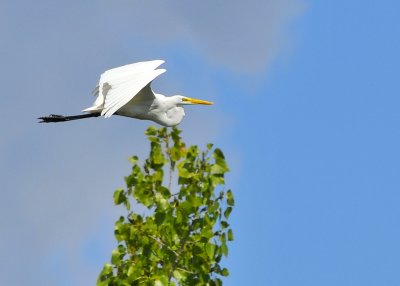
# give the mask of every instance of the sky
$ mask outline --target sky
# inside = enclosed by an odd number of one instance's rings
[[[210,142],[223,149],[231,169],[226,181],[235,193],[236,204],[231,221],[235,236],[225,263],[231,273],[223,285],[315,286],[344,285],[400,285],[400,232],[399,227],[400,207],[400,130],[400,89],[398,78],[400,71],[399,2],[393,0],[371,1],[255,0],[245,1],[180,1],[132,0],[36,1],[0,1],[0,84],[2,88],[0,99],[0,185],[2,197],[0,201],[0,285],[93,285],[104,263],[108,262],[116,242],[113,236],[113,225],[124,209],[113,206],[112,191],[124,185],[123,177],[131,171],[127,158],[132,155],[147,156],[148,148],[144,132],[151,122],[118,117],[90,119],[62,124],[38,124],[36,118],[50,113],[74,114],[91,105],[94,99],[90,94],[102,72],[110,68],[143,60],[164,59],[167,72],[154,82],[155,91],[167,95],[178,94],[214,101],[213,107],[193,106],[186,108],[186,118],[180,126],[187,143],[202,146]]]

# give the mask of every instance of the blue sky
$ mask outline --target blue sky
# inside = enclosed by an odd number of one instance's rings
[[[230,245],[230,255],[226,262],[232,272],[225,285],[317,286],[322,285],[400,285],[399,267],[400,167],[399,95],[400,49],[398,1],[313,1],[309,0],[231,1],[225,5],[214,1],[184,3],[177,1],[102,1],[59,2],[40,0],[34,2],[14,1],[0,2],[0,56],[1,110],[0,175],[2,198],[0,202],[0,252],[0,285],[93,285],[103,264],[108,261],[115,244],[112,225],[122,210],[112,206],[112,192],[123,184],[123,176],[129,173],[128,155],[146,156],[148,149],[143,133],[151,122],[118,118],[90,120],[57,125],[38,125],[35,117],[49,113],[74,114],[93,103],[90,94],[101,72],[109,68],[141,60],[165,59],[168,72],[155,82],[155,90],[170,95],[176,93],[215,101],[213,108],[197,107],[186,108],[187,117],[181,126],[185,140],[202,146],[211,141],[224,150],[232,170],[228,180],[235,194],[237,204],[232,217],[236,240]]]

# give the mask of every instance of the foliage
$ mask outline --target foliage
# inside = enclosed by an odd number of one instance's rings
[[[228,222],[234,203],[233,193],[229,190],[225,191],[221,188],[225,184],[224,177],[228,168],[222,151],[209,143],[203,152],[196,146],[186,147],[181,140],[180,131],[175,127],[171,129],[150,127],[146,132],[151,145],[150,154],[141,168],[137,156],[129,158],[133,165],[131,174],[125,178],[127,189],[117,189],[114,194],[114,204],[125,206],[127,213],[126,217],[120,216],[115,225],[115,236],[119,244],[112,252],[111,264],[106,263],[97,281],[97,286],[108,285],[222,285],[221,276],[229,276],[228,269],[222,267],[220,263],[223,257],[228,255],[227,241],[233,240],[233,234]],[[132,205],[138,208],[140,204],[145,210],[142,215],[132,211]],[[164,185],[164,176],[168,183]]]

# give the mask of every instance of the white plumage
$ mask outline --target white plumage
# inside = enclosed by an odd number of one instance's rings
[[[213,104],[212,102],[176,95],[169,97],[160,94],[154,93],[151,87],[151,82],[158,76],[166,71],[165,69],[156,69],[165,62],[162,60],[149,61],[130,64],[105,71],[101,76],[98,84],[93,93],[96,97],[94,105],[82,111],[90,114],[71,116],[51,115],[47,117],[40,117],[41,122],[59,122],[101,116],[108,118],[115,114],[140,119],[151,120],[165,126],[173,126],[180,123],[185,115],[182,105],[197,104],[202,104],[209,105]]]

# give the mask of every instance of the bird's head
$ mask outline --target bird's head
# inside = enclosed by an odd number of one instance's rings
[[[191,98],[179,95],[175,96],[175,97],[177,100],[177,105],[181,106],[182,105],[191,105],[198,104],[207,105],[211,105],[214,103],[209,101],[199,99]]]
[[[212,105],[213,103],[208,101],[186,97],[180,95],[176,95],[168,97],[158,94],[156,94],[156,100],[154,105],[150,112],[152,117],[151,120],[152,120],[164,126],[174,126],[179,124],[183,120],[185,113],[183,106],[186,105],[202,104],[205,105]]]

